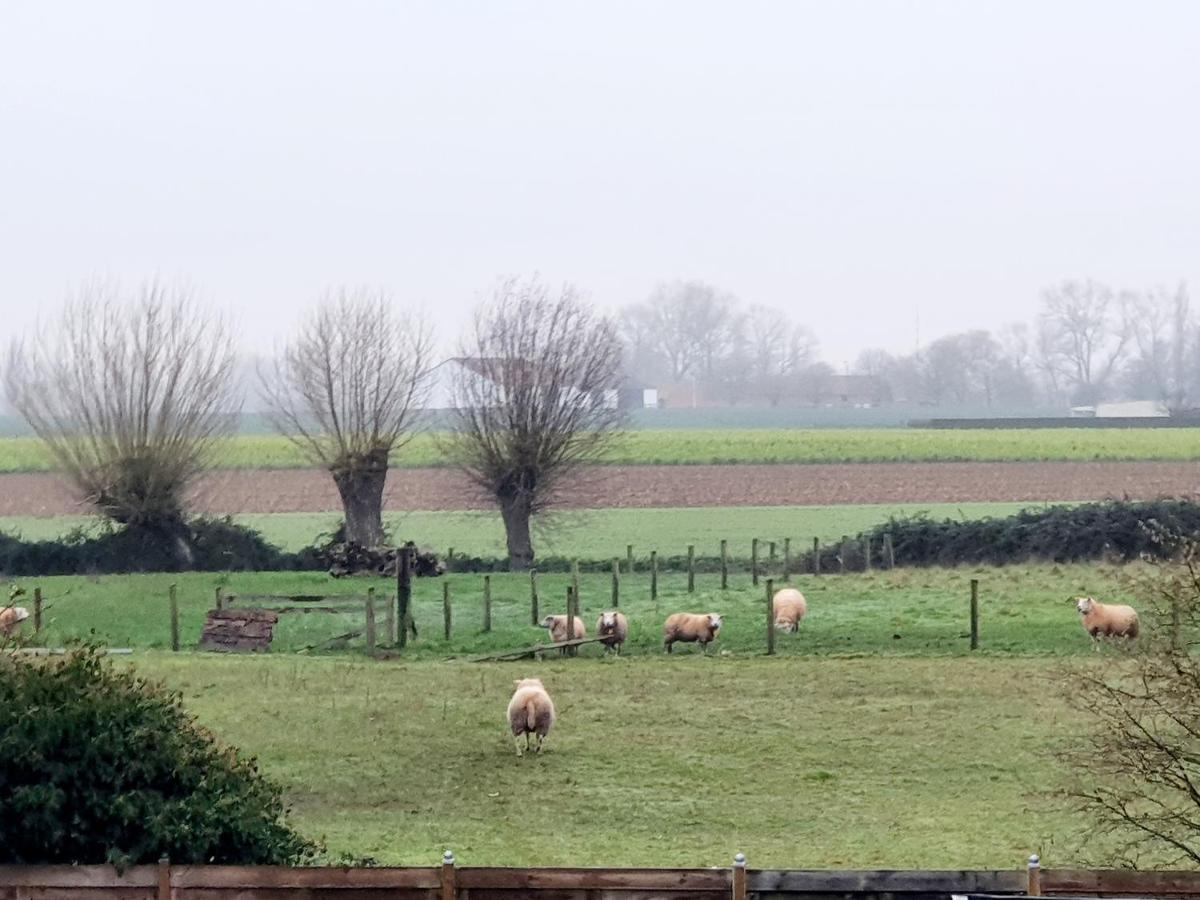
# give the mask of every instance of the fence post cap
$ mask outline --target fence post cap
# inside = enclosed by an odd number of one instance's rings
[[[453,852],[449,849],[444,851],[442,859],[443,865],[455,865],[455,858]]]
[[[1040,857],[1036,854],[1031,854],[1028,860],[1028,868],[1038,868],[1040,865]]]
[[[744,868],[746,865],[746,859],[743,853],[737,852],[734,858],[734,866],[738,868]]]

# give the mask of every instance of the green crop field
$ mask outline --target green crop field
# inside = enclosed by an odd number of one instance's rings
[[[540,554],[598,560],[625,556],[627,544],[634,544],[636,556],[645,557],[652,548],[664,556],[682,554],[691,543],[699,555],[717,555],[720,539],[727,539],[733,556],[748,557],[751,538],[778,541],[777,552],[782,554],[782,539],[791,538],[797,551],[810,547],[813,536],[826,541],[863,531],[896,516],[925,512],[936,518],[973,518],[1010,515],[1035,503],[966,503],[958,504],[865,505],[776,507],[721,507],[573,510],[542,517],[535,532],[535,546]],[[505,556],[503,523],[495,512],[416,511],[386,514],[385,523],[396,540],[414,540],[421,547],[443,553],[452,547],[457,554],[490,558]],[[234,520],[260,531],[269,542],[291,551],[311,545],[319,535],[331,532],[340,521],[339,513],[250,514],[234,516]],[[95,517],[65,516],[52,518],[0,516],[0,531],[33,540],[57,538],[79,527],[92,533],[101,526]]]
[[[144,575],[26,579],[20,585],[44,591],[45,629],[36,642],[55,646],[80,636],[134,649],[131,663],[182,691],[187,707],[224,739],[259,757],[266,772],[284,785],[299,828],[326,841],[329,857],[429,865],[449,846],[464,864],[722,866],[739,850],[755,865],[786,867],[1017,867],[1030,851],[1063,866],[1079,859],[1083,823],[1053,795],[1068,779],[1053,752],[1077,735],[1082,724],[1068,704],[1067,666],[1121,664],[1116,647],[1094,654],[1069,599],[1084,591],[1111,600],[1129,599],[1146,566],[1034,565],[956,570],[906,570],[797,579],[811,606],[798,635],[777,635],[777,657],[765,658],[765,589],[741,575],[723,592],[715,576],[701,576],[692,595],[680,574],[662,576],[656,605],[645,573],[622,577],[620,604],[631,620],[631,642],[620,659],[586,645],[576,658],[478,664],[471,657],[538,642],[545,634],[532,626],[527,575],[492,575],[493,631],[482,633],[482,576],[458,575],[415,581],[414,612],[420,635],[399,657],[369,662],[357,637],[330,652],[304,649],[364,626],[360,611],[283,615],[271,654],[254,658],[207,655],[192,651],[217,586],[230,593],[361,593],[374,585],[381,606],[392,584],[386,579],[333,579],[313,573]],[[544,756],[517,760],[504,730],[504,709],[515,677],[540,675],[557,701],[559,719]],[[668,657],[660,647],[661,620],[676,610],[723,611],[727,626],[707,655],[688,645]],[[610,578],[582,576],[582,614],[591,630],[598,611],[611,605]],[[971,653],[967,639],[969,581],[980,581],[981,650]],[[540,577],[541,613],[562,609],[569,577]],[[167,591],[176,583],[184,651],[170,654]],[[451,585],[452,636],[443,639],[442,583]]]
[[[963,430],[880,429],[746,430],[649,430],[629,432],[606,458],[610,464],[682,465],[724,463],[752,464],[911,461],[1200,460],[1200,429],[1095,429]],[[304,468],[311,464],[291,442],[274,435],[237,435],[220,446],[212,464],[222,468]],[[49,455],[35,438],[0,438],[0,472],[46,471],[53,467]],[[435,435],[420,434],[395,457],[392,464],[401,467],[445,466],[447,462]]]

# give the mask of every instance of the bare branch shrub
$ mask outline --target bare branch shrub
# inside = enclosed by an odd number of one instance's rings
[[[1119,863],[1135,866],[1150,859],[1155,865],[1200,864],[1200,661],[1195,654],[1200,644],[1200,545],[1191,539],[1178,544],[1176,558],[1136,584],[1142,630],[1137,645],[1124,656],[1072,668],[1068,684],[1071,697],[1092,722],[1092,731],[1061,754],[1077,778],[1067,794],[1094,825],[1091,837],[1100,838],[1107,854],[1117,854]]]
[[[122,297],[116,287],[90,285],[66,305],[56,324],[35,337],[13,342],[6,361],[5,379],[9,400],[48,447],[57,465],[97,513],[126,526],[158,530],[178,538],[184,534],[187,489],[206,465],[212,446],[232,429],[236,404],[231,392],[236,358],[231,333],[224,321],[200,308],[187,290],[149,283],[130,298]]]
[[[399,314],[387,293],[363,289],[341,290],[328,296],[305,321],[268,373],[260,371],[260,384],[273,426],[306,454],[311,461],[331,472],[344,506],[347,541],[367,547],[381,547],[385,539],[382,522],[382,498],[390,456],[412,438],[415,417],[427,399],[433,348],[431,333],[422,321]]]
[[[614,324],[594,311],[570,284],[554,299],[545,285],[535,278],[527,281],[511,279],[500,284],[490,302],[476,312],[473,327],[463,342],[454,385],[453,429],[447,441],[448,452],[473,482],[500,507],[506,530],[510,567],[514,570],[528,569],[533,560],[530,517],[552,505],[561,488],[587,464],[597,462],[620,434],[624,418],[615,401],[622,351]]]

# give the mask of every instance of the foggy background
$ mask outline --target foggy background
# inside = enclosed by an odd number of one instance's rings
[[[503,274],[539,272],[551,283],[571,279],[609,310],[645,301],[659,284],[696,278],[751,305],[773,307],[812,331],[822,360],[841,373],[869,346],[904,355],[945,333],[1035,319],[1043,288],[1089,276],[1121,291],[1200,283],[1197,158],[1200,7],[1186,2],[844,2],[262,3],[6,2],[0,11],[0,334],[5,341],[90,276],[188,278],[206,300],[238,316],[245,351],[267,353],[327,286],[344,283],[386,284],[401,302],[427,309],[447,350],[473,302]]]

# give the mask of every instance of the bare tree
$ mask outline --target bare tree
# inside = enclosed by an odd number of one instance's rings
[[[1098,834],[1112,836],[1120,864],[1137,865],[1143,853],[1159,864],[1200,864],[1200,656],[1200,556],[1197,543],[1186,541],[1179,550],[1177,559],[1140,584],[1137,594],[1143,629],[1127,663],[1073,666],[1065,675],[1070,694],[1091,720],[1094,728],[1063,751],[1063,761],[1082,777],[1067,790]]]
[[[1105,389],[1123,357],[1130,334],[1130,321],[1127,315],[1128,295],[1115,295],[1111,289],[1090,279],[1082,282],[1068,281],[1044,292],[1040,317],[1047,366],[1058,369],[1073,387],[1075,402],[1093,403],[1102,398]]]
[[[346,541],[366,547],[383,546],[382,499],[391,455],[411,439],[415,415],[427,400],[432,351],[431,331],[419,320],[399,315],[387,293],[360,288],[332,293],[311,313],[269,371],[260,371],[260,386],[272,425],[317,464],[331,472],[344,508]]]
[[[175,541],[183,558],[188,558],[185,521],[187,489],[204,467],[214,443],[232,429],[236,407],[232,394],[236,360],[231,332],[222,321],[201,309],[186,290],[150,283],[126,299],[116,285],[90,284],[68,303],[55,324],[34,338],[13,342],[6,361],[5,378],[9,400],[47,446],[59,468],[98,513],[124,526],[144,529]]]
[[[1174,293],[1158,289],[1130,296],[1131,328],[1136,355],[1130,360],[1126,372],[1126,390],[1134,397],[1151,397],[1163,401],[1173,411],[1184,409],[1188,402],[1190,375],[1187,364],[1194,332],[1186,287],[1181,283]]]
[[[598,461],[619,434],[624,418],[615,403],[622,349],[614,325],[587,306],[574,287],[566,284],[557,298],[536,278],[526,281],[511,279],[500,284],[490,302],[476,312],[473,326],[463,342],[455,386],[454,425],[446,448],[470,479],[499,506],[505,526],[510,566],[515,571],[530,568],[534,558],[530,529],[531,517],[552,504],[561,488],[587,464]]]

